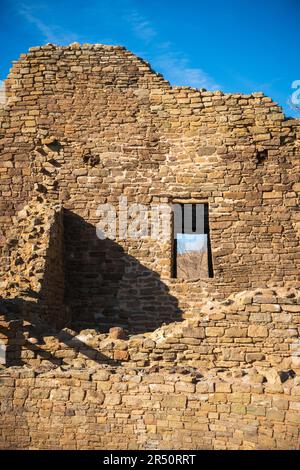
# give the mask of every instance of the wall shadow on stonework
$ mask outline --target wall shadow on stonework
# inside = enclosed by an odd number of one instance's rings
[[[96,228],[74,212],[65,209],[64,214],[65,253],[65,300],[71,312],[73,326],[96,324],[100,331],[106,332],[110,327],[117,326],[124,327],[129,334],[149,332],[154,330],[165,324],[182,320],[182,312],[179,308],[177,298],[171,295],[168,288],[161,280],[158,274],[144,265],[138,260],[126,253],[122,246],[109,239],[100,240],[96,234]]]
[[[22,366],[26,364],[26,357],[31,358],[41,359],[54,367],[65,365],[64,360],[60,357],[56,357],[55,351],[50,352],[49,348],[43,349],[45,345],[44,336],[49,336],[58,337],[60,342],[82,354],[86,358],[100,364],[107,363],[117,366],[121,362],[110,358],[85,343],[67,329],[60,331],[54,328],[48,327],[43,323],[34,323],[32,320],[33,317],[40,314],[41,302],[28,301],[21,298],[14,298],[12,299],[0,299],[0,310],[6,321],[6,326],[0,325],[0,334],[7,338],[6,351],[6,367],[17,366]],[[35,342],[31,343],[33,337]]]
[[[0,334],[7,339],[6,352],[6,366],[24,365],[27,358],[41,358],[54,366],[63,365],[64,361],[49,351],[44,342],[44,336],[52,336],[69,347],[81,352],[87,358],[99,363],[119,364],[119,360],[113,360],[77,338],[76,333],[85,328],[93,328],[104,334],[112,327],[122,326],[128,335],[153,331],[163,324],[182,320],[182,313],[178,306],[178,300],[169,293],[169,289],[160,279],[158,274],[145,266],[132,256],[128,255],[120,245],[111,240],[101,240],[97,237],[95,226],[73,212],[65,210],[63,220],[64,230],[53,230],[54,238],[50,240],[46,255],[41,289],[37,292],[21,288],[17,297],[7,299],[4,294],[0,300]],[[62,244],[57,234],[61,235],[64,231],[64,239]],[[62,255],[64,259],[63,263],[57,258]],[[60,331],[63,327],[72,327],[66,330]],[[58,295],[55,290],[59,284]],[[54,249],[58,243],[60,249]]]

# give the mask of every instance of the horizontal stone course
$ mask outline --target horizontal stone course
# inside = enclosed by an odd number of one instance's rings
[[[2,449],[104,449],[108,448],[119,449],[169,449],[265,449],[280,448],[299,449],[299,408],[297,399],[300,378],[291,378],[287,381],[288,391],[269,391],[265,381],[258,390],[255,378],[258,372],[252,368],[247,370],[242,377],[234,378],[235,370],[224,372],[213,369],[200,378],[198,369],[186,369],[184,375],[182,368],[162,368],[157,372],[151,373],[146,369],[131,369],[130,373],[122,368],[99,367],[82,371],[87,384],[84,390],[77,378],[81,371],[69,368],[40,373],[32,371],[34,383],[30,387],[20,368],[8,369],[1,372],[2,405],[6,411],[0,422],[0,444]],[[127,385],[127,392],[116,393],[105,387],[95,391],[94,384],[99,382],[99,373],[109,380],[101,383],[113,385],[116,380]],[[9,380],[18,380],[18,388],[9,387]],[[145,389],[145,384],[149,384],[149,393]],[[22,437],[17,431],[22,426]],[[57,385],[62,380],[65,385]]]
[[[172,87],[144,61],[120,46],[73,44],[66,46],[47,45],[33,48],[12,65],[0,106],[0,340],[1,344],[0,395],[0,448],[12,449],[299,449],[299,382],[300,280],[299,152],[300,120],[286,118],[279,107],[262,93],[234,94],[184,87]],[[208,203],[212,277],[190,279],[172,278],[173,241],[148,238],[138,239],[117,236],[116,240],[99,240],[96,236],[98,204],[114,204],[120,216],[119,198],[126,195],[128,204],[142,203],[148,211],[153,204],[195,201]]]
[[[234,292],[272,284],[282,286],[286,283],[299,283],[299,222],[296,208],[299,203],[299,120],[285,118],[280,108],[269,98],[260,93],[244,94],[227,94],[186,87],[172,87],[144,61],[122,47],[100,45],[52,46],[33,47],[15,62],[6,82],[6,101],[0,111],[0,188],[1,256],[6,257],[4,247],[17,212],[29,203],[34,194],[45,195],[49,203],[59,203],[70,212],[67,220],[66,291],[70,315],[81,321],[93,321],[103,306],[102,325],[126,326],[139,332],[145,332],[145,322],[152,330],[164,323],[190,317],[201,309],[201,300],[193,296],[207,290],[223,298]],[[128,197],[128,204],[140,202],[149,208],[153,202],[171,203],[174,198],[206,200],[209,204],[210,231],[214,277],[186,284],[181,279],[171,280],[172,244],[170,240],[162,246],[159,241],[143,240],[139,250],[135,240],[116,239],[118,246],[136,258],[137,265],[131,271],[159,273],[162,282],[156,293],[155,313],[149,307],[149,284],[137,286],[133,303],[126,295],[133,279],[129,276],[121,276],[121,264],[110,264],[112,275],[122,279],[121,287],[106,277],[106,263],[86,263],[77,242],[88,228],[75,226],[75,219],[84,221],[94,227],[98,221],[96,210],[100,203],[116,203],[123,192]],[[92,287],[78,278],[78,263],[84,266],[88,279],[94,279]],[[87,249],[103,259],[105,254],[90,241]],[[112,297],[117,298],[116,312],[111,312]],[[115,247],[110,247],[107,257],[115,256]],[[127,312],[120,320],[119,310]],[[90,293],[101,292],[101,298]],[[71,294],[74,290],[78,292],[78,297]]]

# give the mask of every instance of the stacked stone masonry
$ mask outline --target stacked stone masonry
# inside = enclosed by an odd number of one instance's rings
[[[246,449],[299,449],[299,423],[300,383],[299,378],[290,378],[285,382],[278,381],[264,382],[263,376],[257,373],[242,375],[241,371],[229,373],[210,371],[204,376],[193,370],[178,371],[174,368],[162,369],[158,372],[140,370],[89,369],[42,372],[17,368],[1,374],[1,404],[6,416],[0,422],[0,438],[1,448],[34,449]]]
[[[96,239],[94,227],[99,221],[96,211],[100,203],[118,204],[120,195],[127,196],[128,204],[141,203],[148,207],[157,202],[170,203],[174,198],[207,200],[209,204],[209,211],[214,278],[207,280],[207,288],[222,296],[250,288],[299,283],[299,183],[299,120],[286,119],[278,106],[269,98],[260,93],[248,95],[203,91],[186,87],[172,87],[146,63],[122,47],[75,45],[67,47],[46,46],[33,48],[15,63],[6,82],[7,103],[1,111],[1,196],[0,217],[3,245],[14,215],[31,199],[33,192],[45,193],[50,201],[59,202],[66,210],[65,236],[68,242],[65,256],[68,275],[69,306],[74,317],[89,321],[100,314],[109,325],[118,320],[134,328],[156,328],[164,321],[174,321],[189,305],[188,293],[182,306],[167,294],[170,284],[176,300],[180,297],[183,282],[170,279],[172,247],[171,240],[163,242],[146,237],[142,240],[127,239],[105,244]],[[201,293],[203,281],[190,288]],[[149,284],[156,297],[156,305],[152,301]]]
[[[268,289],[247,291],[231,296],[223,302],[209,300],[203,305],[202,312],[196,317],[164,326],[150,333],[131,335],[119,328],[111,328],[109,334],[91,328],[77,331],[68,326],[55,334],[34,329],[29,321],[23,321],[19,313],[11,314],[11,305],[3,305],[0,320],[3,333],[0,338],[10,344],[7,360],[9,365],[17,365],[19,360],[33,367],[57,365],[84,367],[93,367],[96,363],[120,364],[124,367],[140,367],[182,365],[203,368],[219,367],[229,369],[233,367],[260,367],[287,370],[291,368],[297,370],[300,366],[300,343],[299,336],[300,314],[300,296],[298,290],[280,288],[276,291]],[[14,328],[17,320],[19,329]]]
[[[7,240],[5,248],[6,274],[2,278],[0,288],[0,297],[6,301],[6,309],[14,309],[16,304],[23,310],[27,320],[46,327],[63,327],[68,319],[64,301],[65,288],[63,220],[63,212],[60,205],[51,205],[46,203],[42,196],[35,196],[14,218],[14,225]]]
[[[300,120],[286,118],[277,104],[262,94],[227,94],[184,87],[172,87],[144,61],[122,47],[73,44],[65,48],[51,45],[32,48],[15,63],[6,81],[5,104],[0,104],[0,275],[0,358],[4,366],[0,373],[0,448],[148,449],[183,448],[241,449],[282,448],[299,449],[300,400],[300,276],[300,210]],[[119,196],[127,197],[127,204],[140,203],[147,209],[158,203],[171,205],[176,200],[208,203],[213,278],[186,281],[172,278],[173,241],[144,237],[140,239],[118,237],[114,240],[100,240],[96,235],[98,204],[113,204],[119,211]]]

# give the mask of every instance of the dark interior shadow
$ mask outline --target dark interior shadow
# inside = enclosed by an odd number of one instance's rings
[[[65,302],[70,308],[73,326],[95,324],[101,331],[106,332],[111,326],[120,326],[126,329],[129,334],[149,332],[154,330],[165,324],[182,320],[182,311],[178,308],[178,299],[170,294],[168,286],[162,282],[159,275],[128,254],[119,244],[109,239],[100,240],[97,236],[95,227],[73,212],[65,210],[64,215],[65,251]]]
[[[64,227],[63,252],[63,263],[52,256],[61,252],[55,247],[60,240],[51,240],[44,270],[42,287],[39,293],[24,291],[25,298],[0,299],[0,312],[9,322],[9,327],[0,332],[8,337],[6,365],[22,365],[21,352],[24,347],[34,353],[34,357],[41,357],[56,366],[64,363],[62,359],[41,348],[42,338],[47,335],[59,336],[60,341],[82,353],[89,359],[99,363],[111,363],[117,366],[121,362],[111,359],[64,330],[63,334],[59,334],[64,325],[71,327],[76,333],[85,328],[94,328],[100,333],[106,333],[111,327],[118,326],[123,327],[127,335],[149,332],[158,328],[163,324],[182,320],[182,313],[178,306],[178,300],[169,293],[169,289],[161,280],[158,274],[145,266],[132,256],[128,255],[119,244],[109,239],[101,240],[97,237],[95,227],[73,212],[64,209],[63,223]],[[27,340],[26,336],[39,338],[38,342],[34,344]],[[25,328],[23,321],[29,322]]]

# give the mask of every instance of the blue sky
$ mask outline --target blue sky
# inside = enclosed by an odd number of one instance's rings
[[[51,42],[57,44],[65,45],[73,42],[88,43],[120,44],[149,61],[154,69],[160,72],[174,85],[187,85],[215,90],[220,89],[225,92],[237,92],[250,93],[254,91],[262,91],[281,105],[288,116],[300,117],[300,110],[292,109],[288,102],[293,91],[292,83],[300,79],[299,55],[300,41],[300,0],[184,0],[68,0],[64,1],[54,0],[1,0],[0,38],[2,45],[0,61],[0,80],[6,78],[12,61],[16,59],[30,47]]]
[[[203,252],[207,251],[207,235],[205,234],[177,234],[177,249],[178,253],[192,252],[196,251],[197,252]]]

